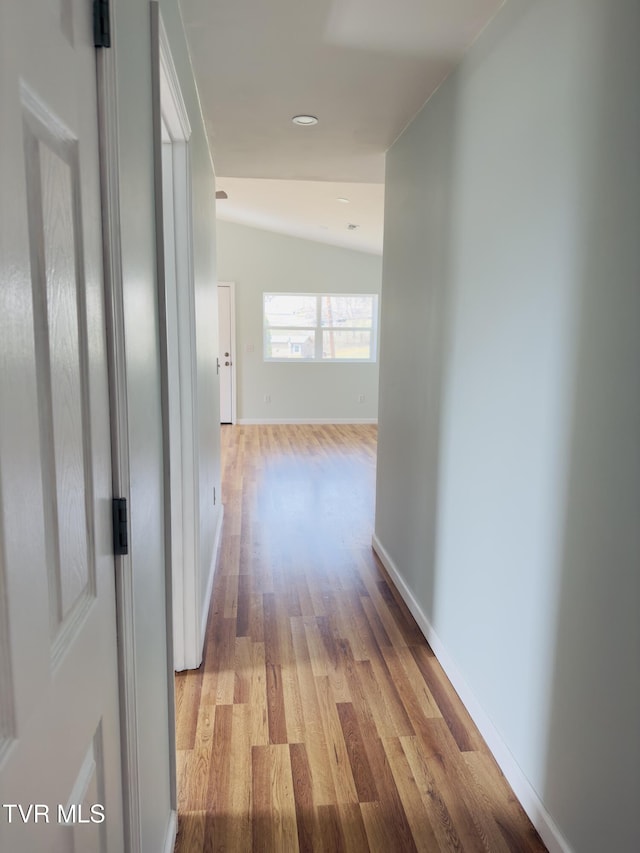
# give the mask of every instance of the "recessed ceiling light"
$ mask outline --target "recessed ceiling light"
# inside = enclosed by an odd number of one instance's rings
[[[293,116],[292,121],[293,123],[300,126],[310,126],[318,124],[318,120],[315,116],[303,114]]]
[[[343,197],[339,197],[338,196],[337,201],[345,204],[350,203],[350,200],[346,198]]]

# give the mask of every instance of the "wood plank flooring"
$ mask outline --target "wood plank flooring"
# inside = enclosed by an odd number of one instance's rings
[[[498,768],[419,629],[371,550],[375,477],[376,428],[372,426],[295,426],[222,427],[224,528],[206,641],[205,659],[200,669],[176,676],[179,818],[177,853],[335,851],[390,853],[453,851],[542,851],[546,850]]]

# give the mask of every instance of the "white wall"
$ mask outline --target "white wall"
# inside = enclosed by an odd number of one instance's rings
[[[253,421],[276,419],[329,419],[344,420],[375,419],[377,415],[378,391],[378,364],[354,364],[264,363],[263,358],[262,294],[269,291],[379,293],[381,285],[381,258],[377,255],[359,252],[218,220],[218,278],[236,283],[237,378],[238,419]],[[271,403],[264,403],[265,394],[271,396]],[[360,395],[365,395],[365,403],[357,402]]]
[[[640,753],[640,270],[640,194],[639,63],[640,6],[633,0],[510,0],[468,55],[389,152],[387,169],[376,537],[434,631],[477,708],[493,727],[516,767],[573,851],[639,851]]]
[[[158,307],[157,300],[151,82],[150,10],[148,0],[116,0],[114,11],[113,49],[117,54],[121,213],[131,482],[130,545],[135,599],[138,744],[140,767],[141,836],[143,853],[163,851],[171,807],[169,718],[167,704],[170,687],[167,667],[165,575],[164,569],[162,428],[160,395]],[[198,394],[200,413],[201,541],[202,566],[209,567],[218,510],[212,506],[213,483],[219,484],[218,405],[215,357],[217,348],[215,250],[215,185],[176,0],[162,0],[160,5],[192,127],[193,202],[196,303],[198,314]]]

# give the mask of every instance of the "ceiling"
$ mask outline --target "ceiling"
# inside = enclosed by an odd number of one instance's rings
[[[371,253],[380,253],[382,245],[384,188],[383,184],[235,178],[218,178],[217,186],[228,193],[229,199],[217,202],[217,218]]]
[[[238,210],[251,208],[252,193],[264,228],[270,206],[274,220],[308,225],[313,195],[311,182],[383,184],[385,152],[461,58],[467,48],[502,4],[504,0],[268,0],[180,0],[184,23],[219,185],[229,193],[229,201],[218,203],[221,217],[239,216]],[[292,215],[291,201],[300,195],[298,191],[284,192],[282,184],[272,184],[268,197],[263,182],[234,183],[235,203],[225,178],[304,182],[311,195],[297,217]],[[345,211],[338,210],[334,221],[323,206],[324,194],[319,190],[315,229],[328,232],[322,240],[339,231]],[[290,122],[294,114],[307,113],[319,118],[316,127],[299,127]],[[380,235],[375,252],[381,249],[382,195],[374,202]],[[339,194],[349,196],[346,187]]]

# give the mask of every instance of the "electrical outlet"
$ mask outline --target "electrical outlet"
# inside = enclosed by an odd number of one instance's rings
[[[360,404],[364,403],[366,398],[364,394],[360,394],[358,397],[358,403],[360,403]]]
[[[254,344],[248,343],[250,344],[246,344],[245,348],[245,352],[248,353],[253,353],[255,349]]]
[[[268,404],[271,402],[271,398],[270,394],[265,394],[264,397],[264,402]]]

